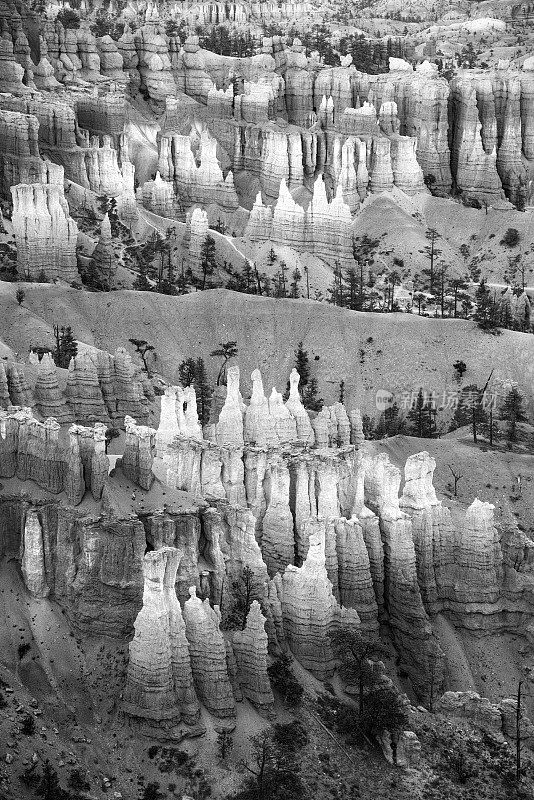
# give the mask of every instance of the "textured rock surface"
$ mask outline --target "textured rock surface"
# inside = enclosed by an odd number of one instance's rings
[[[406,663],[406,668],[419,691],[425,694],[427,684],[439,686],[442,680],[442,652],[433,634],[429,619],[423,605],[417,577],[416,557],[410,518],[399,509],[398,491],[400,483],[400,471],[389,462],[384,453],[366,465],[365,478],[365,489],[370,509],[378,513],[384,548],[385,585],[387,592],[390,622]]]
[[[263,517],[261,542],[262,554],[271,577],[277,572],[282,573],[287,565],[293,563],[294,557],[294,551],[293,518],[289,507],[290,477],[288,467],[281,461],[271,462],[268,476],[269,488],[269,498],[267,508]]]
[[[216,440],[218,444],[224,447],[242,447],[244,443],[244,438],[243,415],[241,408],[239,389],[239,368],[236,366],[230,366],[227,371],[227,391],[225,403],[220,413],[218,422],[216,426]]]
[[[331,676],[334,670],[334,660],[328,634],[343,619],[344,623],[359,624],[357,612],[340,608],[335,599],[326,569],[325,546],[324,533],[310,535],[308,555],[302,567],[287,566],[282,579],[282,607],[285,637],[293,653],[302,665],[320,679],[325,679]]]
[[[145,426],[137,425],[133,418],[126,416],[125,421],[126,434],[124,452],[121,462],[123,472],[134,484],[148,491],[154,480],[152,469],[154,445],[156,433],[155,429]]]
[[[12,187],[13,205],[13,225],[17,250],[17,269],[21,276],[26,275],[36,278],[42,270],[49,279],[60,279],[69,283],[80,280],[76,260],[77,224],[70,218],[62,187],[57,184],[19,184]]]
[[[182,720],[190,725],[198,721],[200,711],[194,688],[187,640],[185,634],[185,625],[174,587],[181,551],[168,547],[146,554],[143,561],[144,586],[143,597],[143,606],[134,623],[135,635],[129,646],[129,658],[127,680],[124,695],[123,710],[131,716],[147,719],[155,723],[178,723]]]
[[[88,353],[82,353],[72,358],[69,367],[66,392],[67,400],[76,420],[82,423],[91,424],[96,421],[105,422],[109,421],[108,411],[106,407],[96,365]]]
[[[203,601],[197,596],[195,587],[190,588],[190,597],[184,605],[184,615],[186,626],[186,633],[189,644],[194,683],[199,698],[210,712],[219,718],[233,718],[235,714],[234,698],[226,664],[226,645],[220,629],[220,615],[217,606],[211,607],[208,600]]]
[[[252,604],[247,617],[246,626],[243,631],[234,632],[232,636],[232,647],[237,663],[239,680],[244,696],[258,708],[268,710],[274,705],[274,699],[267,672],[267,658],[268,638],[265,629],[265,619],[261,611],[260,604],[255,600]]]
[[[38,515],[35,511],[30,511],[25,520],[22,551],[22,573],[26,587],[33,597],[47,597],[49,590],[46,579],[45,559],[43,534]]]
[[[296,422],[297,442],[304,444],[313,444],[315,437],[310,418],[301,401],[298,388],[300,380],[300,377],[296,369],[293,369],[290,376],[290,395],[285,405]]]
[[[36,408],[43,417],[55,417],[59,423],[71,422],[73,420],[72,413],[66,404],[66,399],[60,391],[56,368],[50,353],[44,353],[39,363],[37,379],[35,384],[34,393]]]

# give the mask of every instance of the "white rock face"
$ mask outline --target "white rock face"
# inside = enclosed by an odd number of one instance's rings
[[[296,422],[297,434],[297,442],[304,444],[313,444],[315,438],[310,418],[301,401],[298,388],[300,377],[296,369],[293,369],[290,376],[290,395],[285,405]]]
[[[219,420],[216,427],[216,440],[218,444],[224,447],[242,447],[244,443],[244,436],[243,415],[241,407],[239,388],[240,375],[238,366],[231,366],[227,371],[227,387],[226,400],[219,416]]]
[[[176,724],[182,721],[188,724],[194,724],[198,721],[200,709],[194,688],[189,651],[181,609],[177,599],[175,585],[177,569],[182,553],[175,548],[165,547],[146,554],[143,561],[144,586],[143,606],[134,623],[135,635],[129,646],[129,662],[123,709],[130,716],[147,720],[153,723]]]
[[[78,231],[75,221],[70,217],[62,186],[57,184],[36,184],[28,185],[20,184],[11,188],[13,200],[13,226],[17,248],[17,267],[20,275],[29,274],[36,279],[43,270],[49,280],[59,279],[69,283],[74,281],[81,282],[77,268],[76,251]]]
[[[320,679],[325,679],[332,676],[334,669],[334,659],[328,633],[342,622],[359,625],[359,619],[356,612],[340,608],[334,596],[331,583],[327,574],[326,565],[324,532],[319,531],[310,536],[308,554],[302,567],[287,566],[282,579],[282,609],[285,637],[293,653],[302,665]]]
[[[223,718],[235,718],[235,707],[232,689],[227,669],[227,652],[224,638],[220,630],[220,616],[217,605],[213,609],[207,599],[203,602],[196,594],[196,589],[193,585],[190,589],[190,597],[184,605],[184,617],[186,625],[186,633],[189,645],[194,682],[198,696],[209,711],[216,716]]]
[[[260,604],[255,600],[252,604],[247,617],[246,626],[243,631],[237,631],[232,636],[232,647],[237,663],[239,680],[244,696],[258,708],[269,710],[274,706],[274,699],[267,671],[267,658],[268,638],[265,629],[265,618],[262,614]]]
[[[22,572],[25,584],[31,595],[35,597],[46,597],[50,591],[46,581],[45,554],[42,528],[36,511],[29,511],[26,518],[22,548]]]

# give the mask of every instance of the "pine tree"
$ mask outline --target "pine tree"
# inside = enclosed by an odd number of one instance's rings
[[[302,340],[298,345],[295,351],[295,367],[300,376],[299,389],[302,402],[305,408],[309,410],[319,411],[322,407],[324,403],[322,399],[317,397],[318,391],[318,385],[317,378],[311,378],[308,353],[304,348]],[[286,400],[289,395],[289,381],[284,396]]]
[[[505,398],[500,410],[500,419],[507,421],[507,438],[510,443],[517,440],[517,422],[527,422],[528,420],[524,410],[523,402],[523,398],[516,386],[512,386]]]
[[[448,284],[448,291],[452,292],[454,300],[453,301],[453,314],[456,319],[457,315],[458,303],[467,297],[468,283],[466,277],[453,277]]]
[[[196,376],[196,363],[194,358],[188,358],[181,362],[178,368],[179,379],[182,386],[186,387],[194,384]]]
[[[429,262],[429,267],[422,270],[423,273],[428,276],[428,280],[427,284],[429,291],[434,292],[435,272],[435,260],[440,256],[442,251],[437,246],[437,242],[440,237],[440,235],[435,228],[429,228],[426,232],[426,237],[429,242],[420,252],[428,258]]]
[[[458,404],[454,416],[454,428],[463,427],[469,425],[471,429],[474,443],[477,443],[478,430],[487,424],[487,414],[484,408],[484,390],[473,384],[463,388],[459,398]]]
[[[318,397],[318,382],[316,378],[311,378],[301,392],[302,402],[306,409],[314,411],[320,411],[324,404],[323,399]]]
[[[398,404],[394,403],[387,407],[380,417],[374,433],[374,438],[379,439],[399,435],[405,432],[406,426],[406,421],[404,417],[400,415]]]
[[[435,438],[437,430],[436,422],[437,412],[434,401],[432,397],[426,399],[422,388],[420,388],[414,405],[409,411],[407,415],[407,419],[412,425],[412,429],[411,434],[422,438]]]
[[[300,341],[295,352],[295,367],[300,376],[300,382],[299,387],[302,388],[308,383],[310,376],[309,361],[308,352],[304,349],[302,340]]]
[[[206,279],[208,275],[211,276],[217,266],[215,241],[213,237],[208,234],[205,239],[201,248],[200,259],[203,277],[201,288],[203,291],[206,287]]]
[[[197,402],[197,410],[201,424],[204,425],[208,423],[210,414],[210,408],[213,391],[209,383],[203,358],[200,357],[196,359],[189,358],[180,363],[178,368],[179,380],[183,387],[194,386]]]
[[[227,755],[233,748],[233,738],[230,732],[223,729],[217,735],[217,750],[219,758],[223,761],[225,761]]]
[[[219,344],[219,348],[214,350],[210,354],[211,357],[223,357],[223,362],[220,368],[217,378],[217,386],[226,383],[226,375],[227,365],[229,360],[236,357],[238,352],[237,343],[233,340],[228,342]]]
[[[139,257],[138,262],[138,273],[135,279],[132,284],[132,288],[139,291],[150,291],[154,290],[147,278],[147,264],[144,258]]]
[[[52,353],[53,360],[58,367],[68,369],[71,359],[77,355],[77,344],[74,338],[71,326],[54,326],[54,333],[56,341],[56,346]]]
[[[292,272],[292,281],[290,285],[291,289],[291,297],[296,300],[299,296],[299,284],[302,277],[301,271],[297,268]]]
[[[232,604],[225,615],[224,624],[225,629],[230,630],[242,630],[245,628],[249,611],[253,601],[256,600],[261,603],[261,598],[257,591],[254,578],[254,571],[246,564],[240,577],[232,582],[231,588]]]
[[[484,279],[482,279],[477,288],[475,294],[476,309],[474,315],[474,319],[482,330],[490,331],[496,328],[495,322],[496,310],[489,290]]]
[[[334,270],[334,278],[332,286],[329,289],[330,297],[328,298],[328,302],[341,307],[344,305],[344,299],[343,286],[344,276],[340,264],[336,260]]]
[[[147,360],[147,354],[153,353],[155,358],[155,347],[147,342],[146,340],[132,338],[128,340],[133,344],[143,363],[143,365],[148,377],[151,377],[151,375]]]

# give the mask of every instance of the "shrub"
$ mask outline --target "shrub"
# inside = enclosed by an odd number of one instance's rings
[[[25,655],[30,651],[31,647],[30,643],[25,642],[24,643],[20,643],[18,647],[18,654],[19,660],[22,660]]]
[[[24,717],[22,721],[21,732],[25,735],[30,736],[34,734],[36,727],[36,723],[35,718],[29,714]]]
[[[292,660],[290,656],[283,654],[276,659],[276,660],[267,670],[273,687],[282,697],[285,703],[290,706],[298,705],[301,702],[304,690],[295,677],[291,667]]]
[[[511,248],[516,247],[519,243],[521,238],[518,230],[513,228],[508,228],[502,239],[500,240],[500,244]]]
[[[63,8],[57,15],[56,19],[62,24],[65,29],[75,29],[79,28],[80,24],[80,17],[78,13],[70,8]]]

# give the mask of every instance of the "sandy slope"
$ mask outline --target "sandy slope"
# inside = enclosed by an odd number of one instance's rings
[[[14,284],[0,283],[0,339],[24,361],[32,344],[53,345],[53,324],[71,325],[78,340],[112,351],[116,346],[129,346],[129,338],[142,338],[155,345],[157,360],[154,366],[167,380],[175,380],[179,363],[185,358],[203,356],[213,377],[220,362],[208,355],[220,342],[237,341],[245,395],[250,388],[249,374],[256,366],[262,370],[267,388],[274,384],[283,390],[294,359],[294,349],[301,339],[309,353],[313,373],[318,377],[320,394],[327,402],[337,399],[340,380],[344,380],[347,405],[359,404],[368,413],[376,415],[375,396],[379,387],[396,392],[421,388],[441,394],[446,389],[458,389],[453,363],[460,358],[468,364],[463,383],[484,385],[492,368],[495,381],[514,379],[529,398],[533,413],[532,388],[534,384],[534,336],[508,331],[497,337],[483,333],[471,321],[421,318],[415,315],[358,313],[311,301],[274,300],[219,289],[177,297],[129,291],[91,293],[55,285],[25,284],[26,298],[23,306],[16,305]]]

